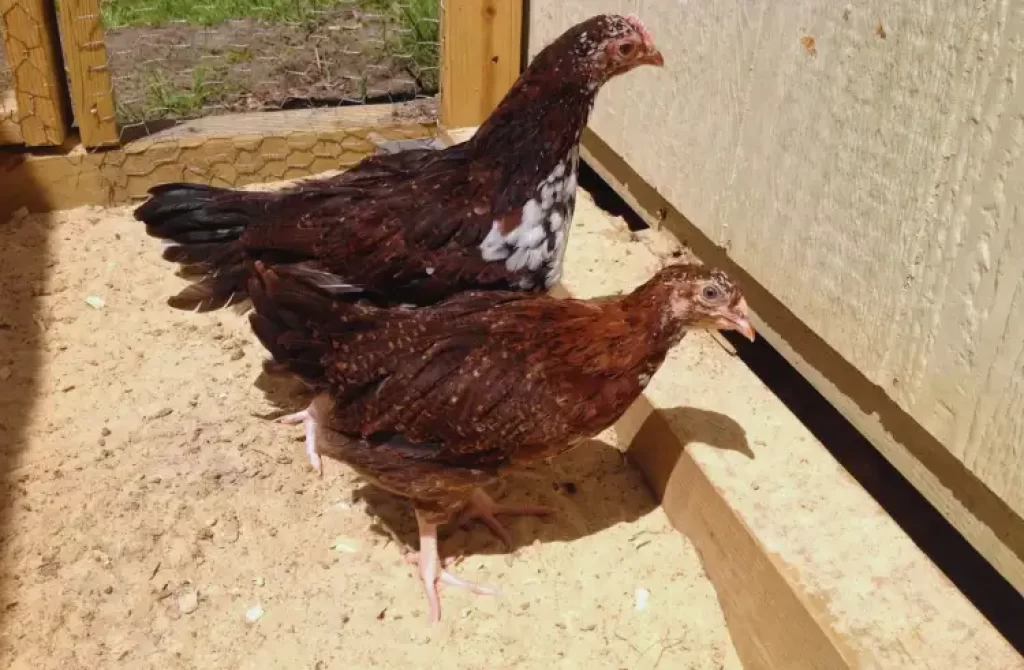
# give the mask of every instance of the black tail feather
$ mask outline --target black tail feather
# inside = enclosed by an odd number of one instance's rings
[[[197,184],[167,183],[149,189],[151,198],[134,211],[135,219],[145,222],[148,235],[170,242],[161,255],[164,259],[181,265],[177,274],[197,281],[168,300],[169,305],[178,309],[206,312],[245,303],[247,299],[247,280],[250,271],[240,237],[252,220],[255,202],[260,202],[262,194],[245,192]]]
[[[261,194],[246,192],[196,184],[171,183],[154,187],[149,190],[150,199],[135,210],[134,217],[146,224],[148,234],[154,237],[173,241],[182,245],[195,243],[226,242],[239,238],[251,221],[253,202],[261,199]]]

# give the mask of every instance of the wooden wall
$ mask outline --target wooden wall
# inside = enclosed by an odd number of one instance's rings
[[[684,2],[677,0],[532,0],[529,15],[530,55],[574,22],[600,12],[636,12],[646,23],[667,60],[663,72],[647,67],[611,83],[600,95],[591,126],[601,143],[764,290],[769,299],[755,306],[770,338],[1019,589],[1024,589],[1024,247],[1024,90],[1021,86],[1024,0],[836,3],[825,0]],[[783,313],[807,328],[782,327]]]

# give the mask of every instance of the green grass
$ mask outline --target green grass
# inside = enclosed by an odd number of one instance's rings
[[[132,26],[139,27],[160,27],[172,22],[183,22],[193,25],[210,26],[232,19],[251,18],[272,22],[304,22],[313,19],[317,12],[347,3],[342,0],[101,0],[101,11],[105,25],[109,28]]]
[[[214,73],[203,67],[197,67],[192,73],[192,80],[184,85],[177,85],[168,78],[166,74],[158,70],[146,72],[144,76],[145,88],[144,104],[120,107],[119,116],[123,122],[132,123],[150,121],[163,118],[191,118],[199,115],[206,106],[221,103],[229,91]]]

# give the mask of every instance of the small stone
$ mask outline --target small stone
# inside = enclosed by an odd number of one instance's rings
[[[635,594],[635,607],[636,611],[641,611],[646,608],[648,602],[650,597],[650,593],[647,589],[641,588],[637,588]]]
[[[163,418],[169,416],[173,412],[173,408],[165,407],[152,414],[149,418],[151,420]]]
[[[98,296],[89,296],[84,300],[87,304],[95,309],[100,309],[104,307],[105,303],[104,299]]]
[[[237,361],[243,358],[245,354],[244,350],[241,348],[235,348],[230,355],[230,361]]]
[[[198,594],[194,591],[188,591],[179,596],[178,603],[180,612],[184,614],[190,614],[196,611],[198,607]]]
[[[246,611],[245,616],[246,620],[250,623],[254,623],[258,621],[264,614],[264,608],[258,604],[251,607]]]
[[[331,548],[342,553],[355,553],[358,551],[359,545],[357,541],[338,536],[331,544]]]
[[[0,381],[5,381],[9,379],[12,375],[12,368],[9,366],[0,367]]]
[[[101,437],[106,437],[112,434],[109,428],[105,427],[104,426],[101,430]]]
[[[29,216],[29,210],[27,207],[23,206],[11,214],[11,221],[18,221],[23,219]]]
[[[265,579],[262,577],[257,577],[253,579],[254,586],[255,585],[261,587],[265,585]]]
[[[104,593],[108,595],[110,595],[113,591],[114,590],[112,586],[109,585],[104,588]]]

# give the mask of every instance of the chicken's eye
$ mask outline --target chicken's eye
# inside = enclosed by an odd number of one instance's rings
[[[626,57],[630,56],[633,52],[635,48],[635,44],[631,42],[623,42],[618,45],[618,52],[621,57]]]
[[[707,301],[713,301],[718,300],[721,294],[718,288],[712,285],[706,285],[702,290],[702,298]]]

